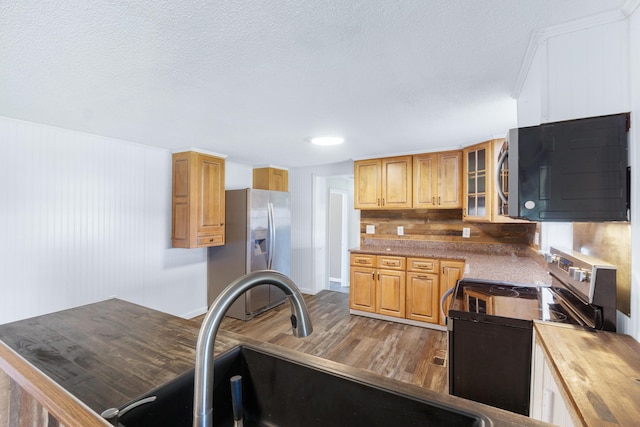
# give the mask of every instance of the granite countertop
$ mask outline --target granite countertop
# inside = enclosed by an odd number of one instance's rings
[[[98,413],[109,407],[118,407],[191,369],[194,363],[195,347],[199,326],[193,322],[123,301],[113,299],[101,302],[0,326],[0,339],[65,389]],[[546,424],[512,413],[475,402],[439,393],[362,370],[221,330],[217,338],[215,348],[216,355],[238,345],[248,345],[311,366],[421,399],[432,401],[437,404],[452,405],[487,416],[498,426],[542,426]]]
[[[640,418],[640,408],[638,401],[640,394],[640,343],[628,335],[602,331],[593,331],[570,325],[535,321],[534,325],[537,339],[550,363],[556,383],[566,391],[566,402],[576,426],[589,426],[605,425],[610,426],[626,426],[637,425]]]
[[[547,285],[551,284],[551,278],[542,264],[542,256],[533,253],[529,248],[518,245],[509,245],[489,244],[485,245],[473,244],[468,245],[452,243],[398,241],[382,240],[381,241],[351,249],[350,253],[364,253],[382,255],[431,258],[449,260],[465,260],[464,278],[501,281],[526,284]],[[536,256],[540,256],[540,260],[535,260]]]

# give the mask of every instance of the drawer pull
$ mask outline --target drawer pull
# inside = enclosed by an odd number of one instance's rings
[[[363,264],[368,264],[368,260],[363,259],[359,259],[358,262],[358,263]]]

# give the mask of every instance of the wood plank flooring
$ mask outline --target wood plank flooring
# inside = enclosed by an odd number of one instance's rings
[[[347,365],[367,370],[401,381],[421,386],[442,393],[447,393],[447,345],[445,332],[363,317],[349,314],[348,300],[350,295],[326,290],[314,295],[304,295],[312,319],[314,331],[309,337],[301,339],[294,337],[290,331],[290,307],[287,302],[249,321],[242,321],[227,317],[223,320],[221,328],[226,330]],[[193,320],[202,321],[203,315]]]

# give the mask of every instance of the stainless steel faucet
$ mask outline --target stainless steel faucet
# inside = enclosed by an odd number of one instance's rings
[[[291,319],[293,335],[300,338],[310,335],[313,330],[310,317],[302,295],[293,281],[284,274],[270,270],[263,270],[250,273],[238,279],[225,288],[212,304],[202,323],[199,334],[196,347],[194,398],[194,412],[193,427],[213,427],[213,421],[214,345],[217,332],[227,310],[236,299],[246,291],[256,286],[268,284],[274,285],[283,290],[288,297],[292,312]]]

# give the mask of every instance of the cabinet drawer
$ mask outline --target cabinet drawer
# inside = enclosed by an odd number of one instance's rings
[[[407,258],[407,271],[409,271],[435,273],[439,273],[439,261],[434,259],[420,258]]]
[[[224,235],[205,235],[201,236],[198,236],[197,241],[197,246],[201,247],[210,246],[216,246],[223,245],[224,243]]]
[[[377,267],[380,268],[395,270],[405,270],[406,259],[405,257],[389,256],[377,256]]]
[[[350,264],[355,266],[376,267],[376,256],[369,254],[350,254]]]

